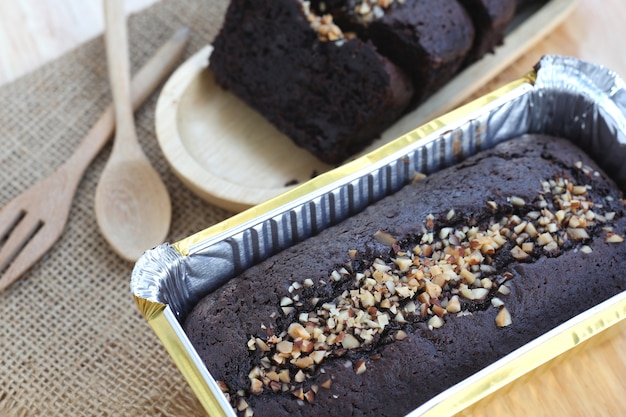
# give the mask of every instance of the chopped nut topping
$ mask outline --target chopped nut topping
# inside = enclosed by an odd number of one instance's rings
[[[387,9],[395,2],[402,4],[407,0],[356,0],[354,7],[354,11],[358,20],[362,23],[369,23],[384,16],[385,10]]]
[[[332,380],[330,378],[320,384],[320,388],[321,387],[325,389],[330,389],[330,388],[332,384]]]
[[[440,317],[435,315],[429,319],[428,324],[429,328],[433,329],[434,328],[439,328],[443,326],[444,325],[444,321]]]
[[[229,389],[225,382],[220,380],[219,380],[217,381],[216,381],[221,391],[226,393],[227,391],[228,393]]]
[[[315,393],[314,394],[313,390],[308,390],[304,395],[307,402],[311,403],[313,402]]]
[[[360,360],[356,362],[354,366],[354,370],[357,375],[363,374],[366,370],[366,365],[364,361],[362,360]]]
[[[504,304],[504,303],[500,298],[496,297],[495,297],[491,299],[491,302],[492,306],[498,308],[498,307],[502,307]]]
[[[412,178],[412,182],[415,183],[423,180],[428,177],[427,176],[426,174],[419,172],[415,172]]]
[[[515,246],[512,250],[511,248],[511,254],[515,259],[520,260],[525,260],[529,258],[529,254],[521,248],[519,246]]]
[[[391,246],[397,243],[397,239],[388,233],[379,230],[375,233],[374,234],[374,238],[380,243],[389,246]]]
[[[343,40],[353,38],[355,34],[343,32],[342,29],[333,22],[333,18],[331,14],[326,13],[326,8],[324,4],[320,4],[319,10],[322,14],[321,16],[311,9],[310,1],[305,0],[301,0],[302,11],[311,27],[318,35],[318,39],[323,42],[334,41],[342,42]],[[386,10],[395,2],[402,4],[407,0],[356,0],[353,10],[355,19],[364,25],[384,16]]]
[[[606,237],[605,241],[608,243],[620,243],[624,241],[624,238],[621,236],[617,234],[609,232]]]
[[[501,307],[501,308],[497,315],[495,319],[496,325],[499,327],[504,327],[508,326],[512,324],[512,319],[510,314],[506,307]]]
[[[408,336],[408,335],[405,331],[401,330],[399,330],[395,335],[395,340],[403,340],[407,338]]]
[[[501,285],[498,289],[498,293],[502,294],[503,295],[509,295],[511,291],[509,287],[505,285]]]
[[[239,398],[236,407],[238,411],[243,411],[247,409],[249,407],[247,403],[243,398]]]
[[[513,196],[508,199],[514,206],[523,206],[526,204],[524,199],[521,198],[516,196]]]
[[[332,15],[326,14],[319,16],[310,8],[310,1],[301,1],[302,9],[303,13],[307,19],[311,27],[318,35],[318,39],[323,42],[332,41],[339,41],[345,39],[346,35],[333,21]]]

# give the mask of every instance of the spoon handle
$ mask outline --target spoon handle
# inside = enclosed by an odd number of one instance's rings
[[[189,30],[185,28],[176,32],[135,75],[131,83],[132,99],[132,105],[135,110],[142,105],[164,79],[178,64],[183,54],[189,35]],[[94,158],[111,138],[115,128],[114,111],[112,106],[108,106],[102,116],[94,125],[68,160],[59,168],[68,172],[68,178],[75,181],[74,188],[78,183],[84,172]]]
[[[137,146],[133,113],[131,105],[130,72],[126,20],[123,0],[104,0],[105,22],[105,42],[108,59],[108,69],[112,92],[115,111],[117,136],[123,136],[118,133],[124,131],[124,138],[133,139]],[[131,140],[120,141],[115,139],[114,150],[117,144],[130,146],[123,146],[127,152],[131,150]]]

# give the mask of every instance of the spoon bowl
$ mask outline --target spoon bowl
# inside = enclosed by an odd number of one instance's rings
[[[171,218],[171,202],[166,188],[158,174],[152,166],[140,147],[136,134],[131,104],[127,33],[123,2],[119,0],[105,0],[105,39],[108,62],[109,76],[112,88],[116,120],[116,132],[112,152],[99,181],[95,196],[95,212],[98,225],[103,236],[119,256],[131,261],[136,261],[143,252],[163,242],[169,230]]]
[[[96,216],[101,231],[106,240],[120,256],[131,261],[137,260],[145,250],[162,243],[168,233],[171,217],[169,195],[158,174],[145,158],[144,159],[114,160],[106,166],[96,192]]]

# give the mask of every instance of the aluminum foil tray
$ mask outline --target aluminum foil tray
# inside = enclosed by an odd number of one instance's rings
[[[525,133],[545,133],[569,138],[588,152],[618,184],[622,190],[626,190],[626,92],[622,79],[606,68],[568,57],[546,56],[526,76],[427,124],[368,154],[320,176],[280,196],[230,218],[176,243],[161,245],[145,253],[136,264],[131,278],[131,292],[140,310],[168,351],[210,416],[236,416],[231,407],[185,335],[180,323],[198,300],[247,268],[292,245],[362,210],[368,205],[396,191],[412,180],[414,172],[431,173],[458,162],[470,155]],[[605,332],[626,319],[626,292],[623,292],[559,326],[442,393],[412,412],[410,416],[452,415],[588,340]]]

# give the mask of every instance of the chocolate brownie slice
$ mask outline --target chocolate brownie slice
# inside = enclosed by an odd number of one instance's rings
[[[378,53],[373,45],[355,38],[347,39],[333,23],[331,16],[315,16],[298,0],[233,0],[228,8],[222,29],[213,44],[214,50],[210,58],[210,66],[218,84],[234,93],[259,112],[297,144],[307,149],[325,163],[339,163],[359,150],[400,116],[407,107],[413,95],[413,88],[406,74],[390,61]]]

